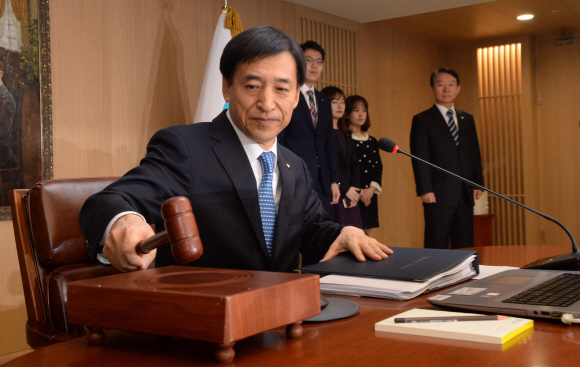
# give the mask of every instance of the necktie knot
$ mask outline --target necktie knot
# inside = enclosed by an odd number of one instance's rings
[[[262,170],[264,175],[273,173],[274,161],[274,153],[272,152],[264,152],[260,155],[259,159],[261,164]]]

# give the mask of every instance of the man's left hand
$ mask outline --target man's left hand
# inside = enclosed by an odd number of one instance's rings
[[[478,200],[481,197],[483,193],[483,191],[478,189],[474,189],[474,199]]]
[[[366,235],[364,231],[356,227],[350,226],[346,226],[341,231],[339,235],[329,248],[329,249],[321,261],[325,261],[336,256],[340,253],[348,251],[352,252],[355,257],[360,261],[365,261],[365,256],[366,256],[374,260],[379,260],[386,259],[393,251],[373,238]]]

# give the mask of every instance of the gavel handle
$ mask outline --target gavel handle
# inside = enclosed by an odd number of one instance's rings
[[[136,250],[138,254],[143,255],[147,254],[153,250],[164,244],[168,242],[168,235],[166,229],[138,243]]]

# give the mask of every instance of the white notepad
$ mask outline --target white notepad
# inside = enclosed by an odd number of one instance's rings
[[[375,330],[380,331],[441,338],[470,341],[495,344],[503,344],[523,333],[533,328],[533,320],[511,317],[501,320],[477,321],[440,322],[426,323],[395,323],[394,318],[427,317],[464,316],[480,315],[479,314],[418,309],[413,309],[376,323]]]

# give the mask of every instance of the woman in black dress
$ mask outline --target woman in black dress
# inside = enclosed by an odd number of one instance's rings
[[[361,190],[359,206],[364,230],[370,235],[373,228],[379,227],[377,195],[381,193],[382,172],[383,168],[379,152],[378,144],[376,139],[368,134],[367,131],[371,125],[368,110],[368,103],[365,98],[355,95],[347,98],[345,102],[345,112],[342,120],[344,125],[352,131],[351,137],[354,142],[357,156],[359,161]]]
[[[320,91],[327,96],[331,101],[331,105],[333,117],[334,132],[336,139],[337,153],[339,168],[339,185],[341,197],[338,203],[331,206],[330,214],[333,221],[340,224],[347,225],[351,225],[363,228],[358,204],[360,195],[359,163],[357,158],[353,140],[350,137],[351,132],[346,127],[341,126],[340,119],[343,116],[345,107],[345,96],[342,90],[336,87],[329,86]]]

